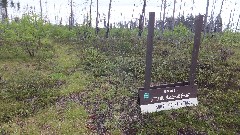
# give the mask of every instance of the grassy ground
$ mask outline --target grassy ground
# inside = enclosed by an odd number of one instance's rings
[[[87,113],[84,109],[83,106],[70,101],[68,102],[63,101],[58,104],[56,102],[59,97],[67,96],[75,92],[82,92],[87,85],[88,81],[87,74],[83,74],[80,69],[76,64],[79,61],[77,57],[68,50],[67,45],[57,45],[53,43],[49,43],[52,48],[53,56],[46,58],[37,57],[30,59],[28,56],[21,52],[21,47],[19,52],[10,52],[8,57],[6,50],[14,51],[6,47],[2,52],[1,63],[0,61],[2,87],[0,102],[1,102],[0,113],[1,122],[0,126],[1,132],[3,134],[7,133],[8,134],[88,134],[85,124]],[[14,57],[13,53],[20,54],[23,56]],[[18,90],[21,97],[15,97],[12,95],[17,95]],[[32,95],[31,91],[37,93]],[[53,86],[44,86],[51,84]],[[8,89],[16,90],[15,92]],[[3,122],[8,122],[4,124]]]
[[[1,50],[0,55],[0,78],[1,87],[0,100],[1,104],[0,109],[0,134],[93,134],[110,133],[114,135],[123,134],[140,134],[144,135],[149,134],[228,134],[240,134],[240,129],[240,65],[239,61],[240,55],[240,50],[237,44],[230,47],[211,41],[202,44],[197,78],[199,87],[198,92],[199,105],[195,107],[188,107],[175,110],[163,111],[151,114],[141,115],[137,101],[137,88],[143,86],[145,48],[144,47],[145,39],[109,39],[108,40],[96,39],[92,41],[81,41],[77,43],[70,42],[66,44],[48,41],[48,48],[40,53],[35,58],[31,58],[23,52],[21,48],[13,48],[5,46],[0,46]],[[155,41],[155,45],[153,69],[153,83],[173,82],[186,80],[188,75],[187,71],[189,62],[189,58],[191,50],[187,47],[181,50],[171,45],[166,46],[163,42]],[[223,47],[228,47],[235,52],[224,61],[221,61],[221,53],[218,51]],[[163,55],[163,50],[168,53]]]

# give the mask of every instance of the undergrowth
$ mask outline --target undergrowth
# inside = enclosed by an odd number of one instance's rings
[[[149,114],[141,114],[138,102],[138,88],[144,85],[146,41],[147,32],[143,33],[143,37],[137,37],[137,30],[119,29],[112,29],[109,38],[104,38],[104,29],[100,29],[99,35],[95,35],[94,29],[83,26],[77,26],[69,31],[67,26],[55,26],[45,23],[36,16],[28,16],[19,22],[2,23],[1,28],[5,31],[1,32],[0,59],[0,134],[99,134],[107,133],[116,134],[230,134],[239,134],[240,124],[240,92],[240,64],[239,33],[227,31],[205,38],[201,45],[197,69],[198,98],[199,102],[198,106],[158,112]],[[152,84],[169,83],[187,81],[190,64],[193,41],[193,33],[180,24],[174,32],[166,31],[162,40],[155,38],[154,43],[152,78]],[[25,33],[20,36],[21,31]],[[12,37],[8,35],[15,34]]]

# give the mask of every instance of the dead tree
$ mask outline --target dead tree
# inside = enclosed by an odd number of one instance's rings
[[[176,0],[174,0],[174,4],[173,13],[173,17],[172,30],[174,30],[175,22],[175,10]]]
[[[162,35],[164,32],[164,26],[165,22],[166,8],[166,0],[164,0],[164,5],[163,14],[162,27]]]
[[[234,18],[235,14],[234,14],[236,10],[236,7],[237,3],[235,1],[235,4],[231,18],[231,22],[235,22],[234,21],[235,16]],[[231,26],[232,27],[235,25],[232,23]]]
[[[204,36],[205,38],[207,27],[207,20],[208,14],[209,4],[209,0],[207,0],[206,12],[204,20]]]
[[[42,0],[38,1],[40,2],[40,14],[42,20],[42,10],[43,12],[42,7]]]
[[[71,12],[70,10],[69,24],[69,30],[72,29],[74,22],[74,20],[73,15],[74,17],[73,10],[73,1],[71,0],[70,3],[70,8]]]
[[[229,21],[227,25],[227,29],[230,29],[232,27],[230,26],[232,14],[232,9],[230,13]]]
[[[110,31],[109,24],[110,26],[109,22],[110,22],[111,8],[112,0],[110,0],[109,5],[108,16],[107,29],[105,37],[108,38],[109,36],[109,29]]]
[[[95,31],[98,36],[99,27],[98,29],[99,17],[99,12],[98,7],[99,3],[98,0],[97,1],[97,10],[96,23],[96,31]]]
[[[235,32],[236,32],[240,29],[238,29],[240,19],[240,15],[239,14],[238,20],[236,26]]]
[[[225,0],[222,0],[222,2],[219,15],[221,16],[223,5]]]
[[[92,0],[90,2],[90,9],[89,13],[90,11],[89,15],[90,13],[89,19],[90,17],[89,22],[89,27],[93,26],[92,25]]]
[[[142,13],[140,16],[139,21],[139,29],[138,36],[141,37],[143,30],[144,20],[145,12],[146,4],[146,0],[144,0],[143,6]]]
[[[209,31],[210,32],[212,33],[214,29],[214,19],[213,15],[214,17],[214,12],[215,8],[216,0],[213,0],[213,2],[211,14],[210,20]]]

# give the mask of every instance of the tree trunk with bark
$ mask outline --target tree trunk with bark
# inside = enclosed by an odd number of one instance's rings
[[[139,35],[141,37],[143,30],[144,25],[143,27],[144,24],[144,20],[145,12],[146,4],[146,0],[144,0],[143,6],[142,13],[140,16],[139,21],[139,30],[138,37]]]
[[[93,26],[92,25],[92,0],[90,2],[90,15],[89,19],[90,17],[89,22],[89,27]]]
[[[108,16],[107,29],[105,37],[108,38],[109,36],[109,30],[110,32],[109,26],[110,24],[109,23],[110,21],[111,9],[112,0],[110,0],[109,5]]]
[[[209,0],[207,0],[206,12],[204,20],[204,37],[205,37],[207,29],[207,20],[208,14],[209,4]]]
[[[69,30],[72,29],[74,21],[73,23],[74,20],[73,15],[73,1],[71,0],[70,4],[70,8],[71,12],[70,10],[69,24]]]
[[[97,1],[97,10],[96,23],[96,31],[95,31],[98,36],[99,29],[98,27],[99,19],[99,12],[98,7],[99,3],[98,0]]]
[[[42,0],[38,1],[40,2],[40,14],[42,20]]]
[[[175,10],[176,0],[174,0],[174,4],[173,13],[173,17],[172,30],[174,30],[175,22]]]
[[[166,8],[166,0],[164,0],[164,7],[163,11],[164,9],[163,14],[162,27],[162,35],[164,32],[164,26],[165,22]]]

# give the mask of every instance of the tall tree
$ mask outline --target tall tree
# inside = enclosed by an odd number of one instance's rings
[[[222,0],[222,2],[219,15],[221,16],[223,5],[225,0]]]
[[[90,9],[89,13],[90,11],[89,15],[90,13],[89,18],[90,18],[89,21],[89,27],[93,26],[92,25],[92,2],[93,4],[92,0],[90,2]]]
[[[73,0],[71,0],[70,3],[70,11],[69,24],[69,29],[73,29],[72,28],[74,24],[74,20],[73,7]]]
[[[110,21],[111,9],[112,0],[110,0],[109,4],[108,17],[107,27],[106,36],[104,37],[108,38],[109,36],[109,28],[110,24],[109,23]]]
[[[207,30],[207,20],[208,14],[209,4],[209,0],[207,0],[206,12],[204,20],[204,38]]]
[[[162,17],[162,11],[164,0],[162,0],[161,7],[160,17],[159,24],[159,32],[160,36],[161,34],[162,26],[161,28],[162,24],[161,25]]]
[[[146,1],[147,0],[143,0],[143,5],[142,14],[140,15],[139,24],[139,31],[138,36],[141,36],[143,31],[144,19],[145,15]]]
[[[164,26],[165,22],[166,8],[166,0],[164,0],[164,3],[163,14],[162,27],[162,33],[164,33]]]
[[[42,0],[38,1],[40,2],[40,14],[42,20],[42,10],[43,12],[42,7]]]
[[[212,8],[210,20],[209,31],[209,32],[213,32],[214,30],[214,13],[216,1],[217,0],[213,0]]]
[[[176,0],[174,0],[174,4],[173,13],[173,18],[172,29],[174,29],[175,23],[175,10]]]
[[[97,10],[96,23],[96,34],[98,34],[99,28],[98,29],[99,17],[99,12],[98,7],[99,3],[98,0],[97,1]]]

